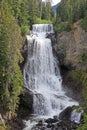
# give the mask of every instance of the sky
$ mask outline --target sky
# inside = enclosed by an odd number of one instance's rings
[[[62,0],[52,0],[52,6],[55,5],[61,1]]]
[[[61,1],[62,0],[52,0],[52,6],[55,5]],[[47,0],[43,0],[41,1],[45,1]]]

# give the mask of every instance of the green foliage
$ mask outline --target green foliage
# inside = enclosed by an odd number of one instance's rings
[[[82,0],[84,1],[80,0],[61,0],[60,6],[57,8],[57,17],[60,17],[62,21],[68,21],[70,23],[74,22],[82,18],[84,18],[85,12],[87,8],[87,0]]]
[[[80,24],[82,28],[86,31],[87,31],[87,0],[61,0],[60,6],[57,9],[57,13],[55,28],[54,28],[56,32],[67,31],[71,31],[69,30],[75,29],[72,25],[72,23],[76,22],[78,20],[82,19]],[[82,86],[82,93],[84,101],[82,104],[82,108],[85,112],[83,122],[79,127],[77,130],[87,130],[87,70],[82,70],[78,69],[80,70],[73,70],[70,75],[72,79],[75,83],[75,84]],[[86,65],[87,63],[87,52],[83,52],[81,55],[81,61],[80,61],[82,65]],[[63,23],[67,23],[68,24],[63,24]]]
[[[81,26],[86,32],[87,30],[87,12],[86,10],[85,16],[82,20],[81,22]]]
[[[83,104],[82,105],[85,112],[87,112],[87,70],[74,70],[73,69],[72,74],[73,79],[81,85],[83,86],[83,90],[82,93],[84,100]]]
[[[81,19],[82,19],[81,24],[82,28],[86,31],[87,31],[87,0],[82,0],[84,1],[80,0],[61,0],[61,2],[57,9],[56,24],[55,30],[58,32],[65,31],[69,31],[73,29],[74,29],[72,24],[77,21]],[[69,23],[67,25],[59,24],[59,20],[62,24],[62,22],[66,23],[65,22]]]
[[[0,120],[0,130],[10,130],[10,127],[6,125],[4,126],[2,122]]]
[[[71,4],[68,4],[67,12],[68,22],[71,23],[72,23],[73,19],[73,8]]]
[[[11,6],[12,10],[12,13],[15,18],[16,20],[17,18],[17,21],[20,27],[21,27],[21,31],[22,35],[27,35],[25,34],[29,33],[29,30],[28,30],[30,22],[29,19],[29,11],[28,13],[29,9],[28,2],[27,0],[23,1],[24,0],[12,0],[9,2],[8,0],[8,4]]]
[[[60,49],[61,47],[62,56],[65,57],[66,55],[66,48],[65,43],[61,43]]]
[[[42,1],[41,8],[41,19],[50,20],[51,20],[53,16],[53,12],[51,7],[51,3],[48,1],[47,3],[43,2]]]
[[[74,29],[73,25],[72,25],[68,23],[62,23],[58,24],[54,26],[54,30],[57,32],[68,31],[72,31],[70,30]]]
[[[73,70],[72,73],[73,79],[81,85],[83,86],[82,95],[83,93],[84,102],[82,104],[82,108],[84,111],[85,112],[84,117],[82,122],[78,128],[77,130],[87,130],[87,70]]]
[[[80,125],[77,130],[87,130],[87,114],[85,112],[83,119],[83,121]]]
[[[9,22],[10,23],[11,16],[10,9],[8,7],[7,3],[0,3],[0,9],[1,7],[0,14],[1,18],[0,23],[0,30],[1,28],[0,33],[0,70],[1,68],[0,75],[0,96],[2,99],[1,94],[2,93],[4,92],[5,94],[5,87],[7,80],[7,75],[8,75],[6,67],[7,69],[9,65],[9,56],[8,58],[9,52],[9,29],[8,29],[10,26]]]
[[[53,14],[50,2],[48,1],[46,4],[40,0],[3,0],[0,3],[0,102],[2,102],[4,108],[7,112],[8,117],[10,118],[15,115],[15,111],[17,110],[19,102],[19,96],[21,92],[23,84],[23,77],[20,69],[19,64],[23,60],[21,56],[20,51],[22,40],[21,34],[23,36],[24,36],[29,33],[29,29],[33,23],[51,23],[51,21],[50,21],[53,15]],[[44,8],[43,6],[44,3]],[[44,12],[45,9],[45,14]]]
[[[87,52],[83,52],[81,56],[82,64],[87,64]]]
[[[35,23],[40,24],[50,24],[53,23],[49,20],[42,19],[38,18],[37,17]]]
[[[21,26],[21,32],[22,36],[27,36],[25,35],[29,34],[29,27],[27,26]]]
[[[0,11],[0,19],[1,17],[0,24],[0,29],[1,27],[0,34],[0,100],[2,101],[4,108],[11,112],[11,116],[13,116],[15,113],[16,108],[17,109],[19,101],[19,97],[18,97],[21,91],[23,83],[23,77],[21,73],[21,71],[19,67],[18,63],[22,61],[22,58],[20,52],[21,45],[22,41],[20,29],[16,21],[13,17],[12,15],[12,11],[10,7],[7,2],[1,2],[0,5],[1,10]]]
[[[44,3],[46,2],[42,2],[42,0],[37,0],[39,1],[35,0],[10,0],[12,1],[7,0],[10,5],[11,5],[12,11],[12,12],[14,16],[17,20],[19,25],[20,25],[22,33],[22,35],[26,35],[29,31],[28,32],[28,28],[31,28],[32,24],[37,23],[41,23],[39,22],[43,23],[43,22],[47,23],[48,20],[48,22],[51,21],[52,17],[54,17],[52,9],[50,2]],[[41,20],[39,19],[43,19],[43,21]]]

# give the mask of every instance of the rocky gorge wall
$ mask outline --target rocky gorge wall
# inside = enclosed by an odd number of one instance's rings
[[[54,53],[56,56],[59,62],[60,70],[61,68],[61,73],[63,80],[63,87],[64,85],[66,90],[67,88],[67,95],[72,97],[80,102],[84,101],[83,100],[82,95],[82,91],[83,87],[80,82],[77,81],[72,77],[71,72],[72,74],[72,70],[80,69],[82,70],[86,70],[87,68],[87,32],[84,31],[81,27],[78,21],[75,25],[75,29],[68,32],[66,31],[60,32],[62,33],[57,33],[55,39],[53,43],[53,49]]]
[[[67,67],[68,68],[73,68],[86,69],[87,67],[87,65],[82,63],[82,57],[84,53],[87,53],[87,32],[85,32],[80,26],[78,22],[76,25],[76,29],[73,30],[69,32],[64,31],[60,33],[57,33],[56,38],[56,42],[53,46],[54,52],[55,52],[57,57],[59,61],[59,64]]]

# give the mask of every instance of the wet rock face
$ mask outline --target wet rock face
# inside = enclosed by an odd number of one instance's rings
[[[21,49],[21,53],[23,57],[23,61],[20,65],[22,72],[24,67],[24,66],[26,63],[28,56],[29,54],[30,58],[33,52],[33,47],[34,43],[33,39],[30,43],[27,39],[27,36],[26,38]]]
[[[25,125],[22,120],[21,118],[16,117],[12,119],[7,122],[8,125],[11,126],[10,130],[24,130],[22,129],[26,126]],[[4,129],[0,129],[1,130],[6,130]]]
[[[24,87],[23,92],[20,96],[20,101],[19,108],[18,112],[19,110],[19,114],[22,118],[23,119],[29,117],[29,113],[30,115],[33,111],[33,96],[32,92],[25,88]]]
[[[46,37],[47,38],[51,39],[53,45],[54,44],[56,43],[55,33],[49,33],[51,34],[47,34]]]
[[[25,60],[28,54],[28,43],[26,38],[25,40],[21,50],[22,56],[23,54],[23,56]]]
[[[24,58],[22,63],[20,65],[22,72],[23,70],[23,68],[26,62],[28,54],[28,43],[26,38],[21,49],[21,53],[23,57]]]
[[[56,41],[57,39],[56,44],[53,45],[54,52],[55,52],[58,58],[60,65],[63,65],[69,68],[74,68],[72,67],[79,68],[86,68],[87,66],[87,65],[83,65],[81,61],[81,57],[85,51],[86,53],[87,51],[87,32],[86,32],[79,26],[79,22],[77,25],[77,28],[76,29],[69,32],[67,32],[65,31],[58,34],[57,33],[56,39]]]
[[[59,115],[59,119],[62,120],[70,120],[72,109],[73,111],[72,107],[67,107],[66,109],[62,111]]]

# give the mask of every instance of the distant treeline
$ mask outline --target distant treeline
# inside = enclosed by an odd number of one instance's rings
[[[80,19],[84,18],[87,12],[87,0],[61,0],[60,6],[57,8],[57,17],[60,17],[61,19],[61,21],[65,21],[74,22]]]

